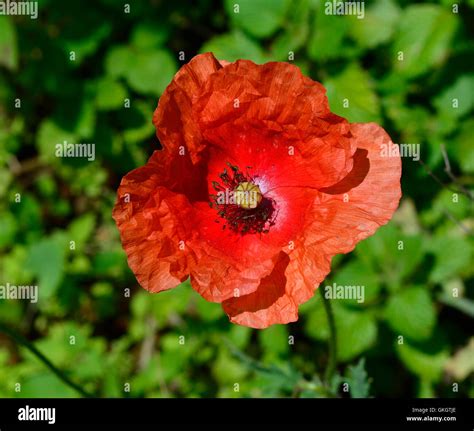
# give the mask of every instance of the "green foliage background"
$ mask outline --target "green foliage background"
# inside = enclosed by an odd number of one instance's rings
[[[197,2],[148,0],[131,2],[130,14],[124,13],[124,2],[113,0],[80,1],[39,0],[39,19],[0,16],[0,284],[40,284],[39,303],[0,300],[0,323],[17,329],[71,378],[89,392],[108,397],[403,396],[473,397],[474,343],[474,253],[472,201],[460,189],[472,189],[474,178],[474,88],[472,27],[474,2],[445,0],[426,2],[383,0],[365,2],[365,18],[325,15],[322,0],[204,0]],[[338,337],[338,375],[328,385],[321,382],[328,357],[328,324],[319,294],[302,307],[299,322],[258,331],[230,324],[218,304],[206,303],[186,284],[155,296],[140,289],[128,267],[111,214],[119,181],[126,172],[143,164],[158,145],[151,120],[156,101],[179,67],[199,52],[209,51],[225,60],[288,61],[290,51],[301,71],[326,85],[332,110],[352,121],[378,121],[397,143],[420,143],[422,164],[407,158],[403,160],[403,199],[394,220],[348,255],[335,258],[332,272],[322,286],[334,283],[366,286],[366,302],[333,300]],[[78,395],[25,349],[0,332],[0,397],[74,396]],[[97,161],[55,158],[54,146],[64,141],[96,143]],[[440,144],[445,144],[455,179],[446,175]],[[341,381],[350,383],[350,395],[341,391]],[[427,168],[445,184],[445,188],[427,174]],[[452,13],[452,3],[459,4],[459,13]],[[344,98],[350,99],[350,108],[343,108]],[[132,102],[129,110],[123,107],[126,98]],[[458,108],[453,108],[452,99],[459,99]],[[76,250],[70,250],[70,241],[76,241]],[[241,13],[233,13],[237,2]]]

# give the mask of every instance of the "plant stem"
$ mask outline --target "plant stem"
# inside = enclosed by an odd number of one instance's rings
[[[63,371],[59,369],[42,353],[29,341],[20,334],[13,329],[3,323],[0,322],[0,332],[3,332],[19,344],[25,347],[33,354],[48,368],[59,378],[67,385],[72,388],[84,397],[89,398],[93,398],[94,396],[90,394],[83,389],[78,385],[71,380],[66,375]]]
[[[318,289],[321,291],[321,295],[323,299],[323,303],[327,318],[330,332],[329,345],[328,363],[326,368],[324,377],[326,384],[329,384],[333,376],[336,369],[337,345],[337,336],[335,323],[334,316],[330,300],[325,297],[323,289]]]

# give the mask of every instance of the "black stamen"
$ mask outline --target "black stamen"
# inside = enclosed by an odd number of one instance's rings
[[[275,224],[277,213],[274,199],[263,197],[256,208],[243,208],[237,204],[225,203],[223,204],[219,202],[219,196],[211,194],[210,206],[217,210],[217,215],[226,221],[221,229],[225,230],[227,226],[233,231],[241,234],[264,233],[268,233],[271,226]],[[234,191],[240,184],[245,182],[254,183],[256,178],[249,174],[250,165],[246,167],[246,174],[243,174],[237,166],[227,163],[227,165],[231,170],[230,174],[225,167],[219,176],[221,183],[212,180],[212,186],[216,192]]]

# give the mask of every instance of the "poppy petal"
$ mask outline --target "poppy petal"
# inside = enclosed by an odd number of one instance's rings
[[[333,189],[329,188],[320,197],[321,201],[315,206],[315,225],[313,230],[325,228],[317,234],[317,240],[324,244],[325,252],[332,255],[339,253],[346,253],[352,250],[358,242],[373,234],[378,228],[388,222],[397,208],[401,195],[400,179],[401,173],[401,160],[398,152],[391,155],[387,153],[387,149],[398,150],[398,146],[392,142],[389,136],[383,128],[374,123],[353,123],[351,127],[351,133],[358,149],[363,150],[358,152],[356,174],[349,174],[349,181],[338,188]]]
[[[164,166],[170,167],[184,159],[172,159],[168,152],[156,151],[146,165],[130,172],[122,179],[118,192],[117,201],[113,211],[113,217],[120,232],[122,244],[128,258],[128,263],[142,286],[152,292],[157,292],[175,287],[188,277],[190,269],[196,262],[186,245],[186,241],[191,237],[192,227],[189,222],[192,208],[186,195],[172,190],[185,191],[185,176],[181,176],[182,183],[176,180]],[[191,196],[197,191],[191,188]]]
[[[195,115],[199,120],[202,132],[207,141],[233,154],[239,154],[239,149],[234,146],[240,142],[240,148],[244,147],[249,140],[255,143],[249,147],[256,149],[259,140],[243,136],[252,128],[262,135],[267,131],[277,132],[288,147],[292,147],[305,158],[311,167],[308,181],[312,179],[314,187],[324,187],[335,183],[344,177],[352,167],[352,155],[355,150],[349,137],[349,124],[345,119],[330,112],[325,90],[322,85],[303,76],[297,67],[288,63],[271,62],[260,66],[246,60],[239,60],[214,73],[208,80],[194,107]]]
[[[249,294],[255,291],[260,284],[262,278],[266,277],[271,272],[274,267],[274,258],[267,259],[256,266],[248,266],[244,267],[240,264],[237,265],[226,259],[224,255],[216,253],[215,249],[209,248],[206,254],[201,255],[199,259],[199,264],[194,267],[191,273],[191,284],[194,289],[207,300],[211,302],[222,302],[231,298]]]
[[[186,149],[191,152],[191,157],[194,162],[200,158],[196,154],[206,147],[202,139],[201,132],[192,110],[194,100],[199,94],[210,75],[223,67],[211,52],[196,56],[179,70],[159,100],[158,106],[153,115],[153,123],[156,128],[156,133],[163,147],[170,149]]]
[[[299,304],[311,297],[310,292],[316,288],[330,271],[330,262],[333,256],[340,253],[347,253],[354,249],[357,243],[371,235],[381,226],[387,223],[391,218],[398,205],[401,194],[400,182],[401,168],[400,157],[388,157],[384,155],[384,149],[394,145],[385,131],[379,126],[373,123],[366,124],[351,124],[351,131],[358,148],[353,172],[337,185],[325,191],[333,193],[320,193],[314,201],[307,225],[302,229],[303,235],[295,241],[294,251],[290,255],[290,262],[287,269],[287,288],[295,290],[303,281],[308,289],[300,288],[295,299]]]
[[[191,275],[191,284],[205,299],[215,302],[221,302],[237,295],[242,296],[255,291],[259,286],[262,278],[267,277],[272,271],[281,250],[290,248],[292,239],[296,237],[307,216],[307,211],[317,191],[301,187],[281,187],[266,193],[267,197],[273,198],[277,204],[277,213],[275,225],[270,228],[268,233],[243,235],[237,232],[222,228],[222,223],[216,223],[217,215],[214,209],[205,204],[193,205],[200,210],[195,213],[196,230],[200,233],[190,245],[196,255],[197,263]]]
[[[384,149],[394,145],[384,130],[376,124],[351,124],[351,131],[358,148],[354,169],[358,174],[349,174],[346,184],[341,184],[334,188],[335,192],[346,190],[343,194],[318,193],[315,197],[305,224],[301,229],[302,235],[295,239],[292,248],[285,257],[281,257],[270,275],[264,279],[255,292],[240,298],[235,298],[223,303],[224,310],[229,316],[232,322],[257,328],[263,328],[276,323],[286,323],[297,320],[297,306],[314,296],[314,291],[330,271],[330,261],[334,255],[351,251],[359,241],[373,234],[377,228],[389,221],[397,207],[401,194],[400,184],[401,166],[400,157],[387,157]],[[366,169],[369,161],[371,169]]]
[[[266,277],[262,279],[258,288],[254,293],[225,301],[222,305],[224,310],[230,318],[231,322],[250,327],[260,329],[265,328],[273,324],[279,323],[283,324],[296,321],[298,318],[298,305],[293,298],[292,292],[287,289],[285,270],[289,262],[289,258],[286,253],[280,252],[277,262],[272,272]]]

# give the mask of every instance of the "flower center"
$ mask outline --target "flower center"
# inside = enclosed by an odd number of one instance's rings
[[[219,176],[221,182],[213,181],[212,185],[217,194],[210,195],[210,207],[216,209],[218,215],[221,219],[216,220],[217,223],[223,223],[223,229],[228,228],[233,231],[241,234],[254,233],[268,233],[271,226],[275,224],[277,213],[275,209],[275,201],[271,198],[265,197],[256,182],[256,177],[251,176],[247,171],[252,168],[248,166],[245,175],[239,168],[228,163],[230,171],[226,168]]]
[[[234,191],[234,195],[235,203],[242,208],[247,209],[255,209],[263,199],[263,196],[258,185],[254,184],[251,182],[241,182]]]

